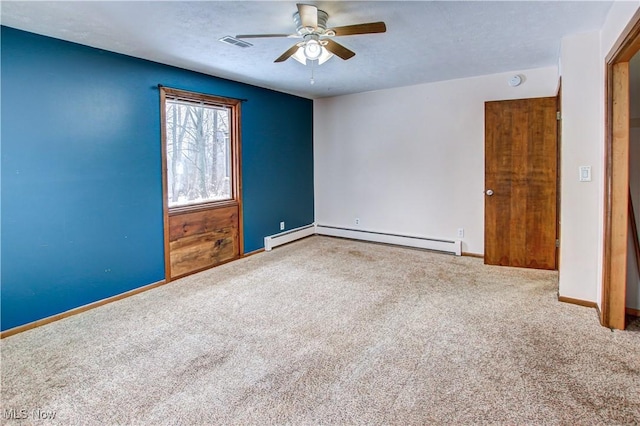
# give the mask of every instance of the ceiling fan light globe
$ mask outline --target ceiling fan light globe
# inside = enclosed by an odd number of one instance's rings
[[[323,49],[319,42],[316,40],[310,40],[305,43],[304,49],[304,54],[307,59],[312,60],[317,60],[321,57]]]
[[[318,60],[319,61],[319,65],[321,65],[334,56],[334,55],[325,48],[323,46],[322,51],[322,53]]]
[[[299,47],[298,49],[291,57],[303,65],[306,65],[307,60],[304,53],[304,49],[303,47]]]

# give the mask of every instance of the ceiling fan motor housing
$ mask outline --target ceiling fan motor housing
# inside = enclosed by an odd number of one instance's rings
[[[317,28],[311,28],[303,26],[301,20],[300,13],[296,12],[293,16],[294,21],[296,26],[296,31],[299,35],[303,36],[307,34],[317,34],[321,35],[324,34],[327,28],[327,21],[329,16],[326,12],[321,10],[317,10]]]

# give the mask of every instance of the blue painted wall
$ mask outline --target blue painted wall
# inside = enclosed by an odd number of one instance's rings
[[[313,223],[312,101],[294,96],[4,27],[1,31],[1,246],[1,325],[2,331],[164,279],[159,93],[157,84],[215,95],[248,99],[242,106],[242,171],[245,253],[263,248],[263,237],[279,232],[279,221],[285,220],[288,229]]]

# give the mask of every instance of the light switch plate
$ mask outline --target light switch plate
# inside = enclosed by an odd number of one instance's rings
[[[582,182],[589,182],[592,180],[591,177],[591,166],[580,166],[579,169],[579,181]]]

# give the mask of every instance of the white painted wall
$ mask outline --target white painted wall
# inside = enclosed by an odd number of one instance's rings
[[[555,96],[557,79],[555,67],[522,72],[528,77],[520,88],[510,88],[505,82],[514,72],[324,99],[314,101],[314,155],[316,222],[326,225],[354,228],[354,218],[360,218],[360,229],[451,239],[456,237],[456,228],[465,228],[463,251],[475,253],[483,252],[484,102],[490,100]],[[569,36],[563,39],[560,58],[563,83],[561,161],[561,206],[560,295],[600,304],[602,279],[604,155],[604,116],[605,58],[624,29],[640,6],[640,1],[614,2],[601,31]],[[592,183],[578,183],[579,165],[592,165]]]
[[[561,221],[560,275],[559,293],[562,296],[601,303],[602,278],[604,189],[605,83],[605,66],[606,58],[622,32],[640,6],[640,1],[614,2],[601,31],[565,37],[562,41],[560,67],[563,85],[562,108]],[[578,183],[578,169],[579,165],[591,165],[593,181],[589,183]]]
[[[561,168],[560,263],[559,295],[566,297],[595,302],[599,281],[598,276],[601,269],[602,249],[601,238],[603,226],[602,222],[604,165],[603,158],[604,147],[603,136],[603,90],[604,68],[600,55],[600,32],[593,32],[564,37],[561,48],[562,104]],[[579,166],[592,166],[592,182],[579,182]]]
[[[463,79],[315,100],[314,105],[314,157],[316,222],[324,225],[456,240],[457,228],[464,228],[463,252],[484,253],[484,101],[553,96],[557,93],[558,75],[556,66]],[[514,89],[506,83],[513,74],[523,74],[526,81]],[[354,219],[360,218],[360,226],[355,226]]]
[[[612,6],[608,14],[605,22],[601,31],[601,55],[604,60],[611,50],[623,31],[634,15],[640,8],[640,0],[616,0]]]

